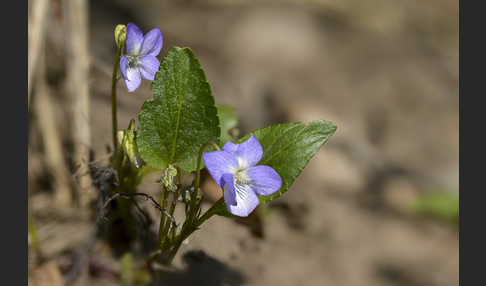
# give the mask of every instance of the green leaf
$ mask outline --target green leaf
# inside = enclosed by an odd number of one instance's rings
[[[173,47],[162,62],[152,84],[153,98],[145,102],[139,115],[139,126],[137,134],[137,143],[141,157],[149,166],[161,170],[172,164],[177,165],[187,172],[195,171],[197,162],[197,157],[200,147],[207,141],[218,142],[220,133],[219,122],[216,109],[209,85],[201,68],[198,60],[189,48]]]
[[[258,165],[266,165],[272,167],[278,172],[282,179],[282,186],[280,190],[273,194],[268,196],[259,196],[260,202],[265,203],[269,202],[286,192],[300,173],[323,144],[326,143],[329,137],[334,134],[337,128],[334,123],[320,120],[307,123],[302,123],[298,122],[273,125],[262,129],[257,130],[248,134],[236,143],[240,143],[248,139],[252,133],[258,139],[262,146],[263,151],[263,155]],[[219,205],[214,209],[218,210],[217,214],[224,216],[231,216],[227,210],[222,208],[224,202],[221,200],[215,203]]]
[[[28,206],[28,245],[32,247],[33,249],[38,250],[39,250],[39,240],[37,232],[37,226],[35,221],[30,210],[30,203]]]
[[[225,144],[227,141],[231,141],[232,139],[231,135],[229,133],[230,130],[238,125],[239,121],[235,111],[233,107],[226,105],[217,105],[217,116],[218,114],[221,130],[221,135],[220,140],[219,142],[221,146]]]
[[[416,200],[412,201],[410,205],[409,212],[416,215],[434,218],[455,224],[459,224],[459,199],[457,195],[449,193],[443,192],[434,192],[420,195]]]
[[[333,123],[321,120],[308,123],[287,123],[274,125],[252,132],[262,145],[263,151],[263,155],[258,165],[266,165],[272,167],[278,172],[282,179],[282,186],[280,190],[269,196],[260,196],[260,202],[268,202],[278,197],[287,191],[297,177],[322,145],[327,142],[328,138],[335,133],[337,126]],[[251,132],[237,142],[240,143],[250,138]]]
[[[135,268],[132,255],[128,252],[122,256],[120,264],[121,268],[120,275],[121,273],[120,281],[122,286],[134,286],[135,284]]]

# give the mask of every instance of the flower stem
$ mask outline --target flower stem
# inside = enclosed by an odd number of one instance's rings
[[[161,216],[161,220],[160,221],[158,238],[159,248],[160,249],[162,250],[165,243],[166,238],[165,231],[165,227],[166,223],[169,223],[165,216]],[[162,195],[160,204],[164,210],[167,209],[168,198],[169,192],[167,189],[162,186],[163,193]]]
[[[184,225],[182,230],[180,234],[174,240],[173,246],[170,250],[169,254],[167,257],[166,264],[169,265],[171,264],[181,245],[183,241],[199,228],[199,226],[212,216],[217,213],[219,205],[222,203],[223,199],[220,199],[209,209],[194,223],[191,225]],[[199,203],[197,206],[199,207]]]
[[[199,189],[200,181],[200,171],[202,156],[205,148],[209,146],[213,146],[216,150],[221,150],[219,146],[216,143],[212,142],[207,142],[202,145],[202,146],[199,151],[197,162],[196,177],[194,183],[194,191],[191,195],[191,209],[193,209],[196,204],[197,193]],[[196,211],[195,209],[194,212]]]
[[[201,147],[199,151],[197,163],[196,176],[195,180],[193,185],[194,189],[191,195],[191,199],[189,212],[183,225],[180,234],[175,238],[169,254],[166,261],[167,264],[171,264],[172,261],[181,245],[184,240],[196,230],[197,230],[199,225],[205,220],[212,216],[206,213],[203,221],[200,222],[196,218],[197,214],[200,207],[200,201],[197,200],[197,194],[199,189],[200,181],[200,173],[202,156],[205,149],[209,146],[213,146],[216,150],[221,150],[217,144],[213,142],[205,142]]]
[[[208,219],[218,212],[218,207],[225,201],[223,200],[225,199],[221,198],[210,207],[197,221],[195,225],[197,227],[198,227]]]
[[[172,228],[173,231],[176,227],[176,224],[173,222],[169,220],[165,219],[164,224],[159,230],[159,234],[163,236],[162,237],[160,244],[160,248],[161,250],[165,250],[170,244],[171,243],[171,239],[169,231]],[[179,190],[175,191],[177,192],[172,192],[172,200],[169,209],[169,213],[172,217],[177,203],[177,198],[179,194]]]
[[[186,212],[186,219],[179,234],[176,236],[175,224],[171,230],[170,227],[170,222],[162,217],[159,229],[159,251],[154,256],[168,252],[164,264],[170,265],[183,241],[193,233],[201,224],[215,213],[216,208],[214,205],[198,220],[197,218],[201,204],[201,201],[196,198],[200,183],[200,173],[202,156],[206,147],[211,146],[218,150],[221,150],[217,144],[213,142],[207,142],[202,145],[199,151],[197,163],[196,176],[193,186],[194,189],[191,195],[190,205],[188,215]],[[180,186],[173,195],[173,199],[169,211],[172,215],[174,211],[180,191]],[[167,204],[168,192],[165,188],[162,199],[162,204],[164,208]],[[153,257],[147,260],[147,265],[151,264],[155,257]],[[180,169],[178,173],[180,177]]]
[[[121,56],[124,45],[120,45],[118,49],[117,54],[114,65],[112,79],[111,101],[112,109],[112,132],[113,140],[114,154],[117,154],[118,147],[117,132],[118,129],[117,124],[117,100],[116,89],[117,77],[120,61]]]

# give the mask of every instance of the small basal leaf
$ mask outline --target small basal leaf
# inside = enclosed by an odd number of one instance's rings
[[[120,284],[123,286],[134,286],[135,284],[135,267],[131,253],[127,252],[122,256],[120,264],[121,267],[120,272]]]
[[[235,110],[231,106],[225,105],[217,105],[217,116],[218,114],[221,130],[221,135],[220,140],[219,142],[221,146],[225,144],[227,141],[231,141],[232,139],[231,134],[230,136],[229,132],[232,128],[236,127],[239,122]]]
[[[416,215],[434,218],[455,224],[459,224],[459,198],[457,194],[453,194],[445,192],[433,192],[431,193],[421,194],[414,200],[410,204],[409,212]]]
[[[145,102],[139,115],[139,126],[137,134],[137,143],[141,157],[149,166],[161,170],[165,168],[170,164],[177,165],[187,172],[195,171],[197,162],[197,157],[200,147],[207,141],[218,142],[220,133],[219,122],[216,109],[209,85],[201,68],[198,60],[189,48],[173,47],[162,62],[152,84],[153,98]]]

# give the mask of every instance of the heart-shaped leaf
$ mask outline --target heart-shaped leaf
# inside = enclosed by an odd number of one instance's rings
[[[173,47],[162,62],[151,87],[154,94],[154,98],[145,102],[139,115],[139,126],[137,134],[137,143],[141,157],[149,166],[161,170],[165,168],[170,164],[177,165],[187,172],[195,171],[197,162],[197,157],[200,147],[207,141],[218,142],[220,133],[219,122],[213,96],[208,83],[198,60],[189,48]]]
[[[254,131],[239,139],[237,144],[247,140],[252,133],[259,141],[263,150],[263,156],[257,165],[266,165],[275,169],[282,179],[282,187],[274,194],[267,196],[259,196],[260,202],[265,203],[269,202],[286,192],[300,173],[323,144],[326,143],[329,137],[334,134],[337,128],[334,123],[320,120],[307,123],[302,123],[298,122],[273,125]],[[221,200],[216,203],[220,206],[214,208],[216,214],[226,216],[232,216],[223,206],[225,201]]]
[[[230,136],[229,132],[232,128],[236,127],[239,121],[235,111],[231,106],[225,105],[217,105],[217,112],[219,119],[221,129],[220,146],[224,145],[227,141],[231,141],[232,139],[231,134]]]

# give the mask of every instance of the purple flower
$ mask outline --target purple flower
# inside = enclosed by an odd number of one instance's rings
[[[228,211],[237,216],[246,217],[254,210],[259,203],[258,195],[270,195],[279,190],[282,184],[281,176],[272,168],[264,165],[255,166],[262,158],[263,151],[259,141],[252,135],[249,139],[240,144],[236,144],[228,142],[224,145],[222,151],[207,152],[203,154],[204,163],[213,178],[224,190],[224,198]]]
[[[128,92],[131,92],[138,88],[141,82],[141,78],[149,80],[154,80],[155,74],[158,70],[160,63],[156,57],[159,53],[163,44],[163,39],[160,30],[156,28],[151,30],[144,36],[141,30],[133,23],[128,23],[126,30],[126,53],[120,60],[120,69],[124,79]]]

